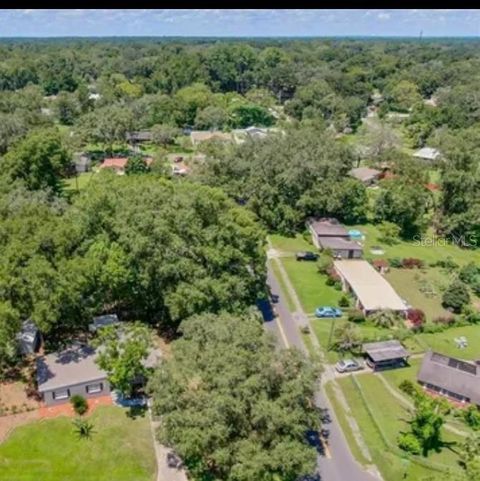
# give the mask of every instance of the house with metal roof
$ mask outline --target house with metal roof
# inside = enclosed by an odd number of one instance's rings
[[[428,147],[424,147],[414,152],[413,157],[425,160],[432,161],[436,160],[441,156],[440,152],[436,149]]]
[[[398,340],[390,340],[386,341],[367,343],[361,347],[367,358],[367,364],[375,370],[406,365],[408,361],[409,353]]]
[[[424,356],[421,367],[417,375],[417,381],[427,390],[458,402],[475,404],[480,407],[480,367],[477,363],[468,362],[444,355],[433,351],[428,351]]]
[[[115,314],[108,314],[100,316],[99,316],[92,318],[92,322],[89,326],[89,331],[91,332],[95,332],[100,328],[107,326],[119,324],[119,320],[117,315]]]
[[[353,292],[357,300],[356,307],[367,315],[377,311],[386,310],[390,310],[405,314],[407,310],[407,306],[390,284],[369,262],[359,259],[351,259],[347,260],[335,260],[333,264],[336,271],[340,277],[343,285],[344,290]]]

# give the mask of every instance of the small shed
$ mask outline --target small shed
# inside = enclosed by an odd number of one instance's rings
[[[376,169],[371,168],[367,167],[359,167],[351,170],[349,173],[350,176],[359,180],[367,186],[372,185],[380,178],[382,172]]]
[[[21,329],[17,336],[18,347],[21,354],[24,355],[32,354],[38,351],[40,347],[41,343],[41,335],[39,330],[31,319],[23,321]]]
[[[76,172],[78,173],[82,173],[87,172],[90,170],[91,166],[91,158],[87,155],[84,153],[79,152],[81,153],[75,153],[73,157]]]
[[[390,341],[373,342],[364,344],[362,349],[367,357],[367,363],[372,369],[376,370],[393,367],[399,367],[407,364],[409,355],[408,351],[403,346],[398,340],[388,340]]]
[[[428,147],[424,147],[416,151],[413,155],[413,157],[425,160],[432,161],[437,160],[440,156],[440,152],[436,149]]]
[[[92,322],[89,326],[89,331],[91,332],[95,332],[100,328],[107,326],[119,324],[120,322],[117,315],[115,314],[109,314],[105,315],[99,316],[93,318]]]

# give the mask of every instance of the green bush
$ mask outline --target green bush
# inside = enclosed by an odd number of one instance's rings
[[[327,286],[334,286],[336,282],[333,278],[329,277],[328,277],[325,282]]]
[[[395,268],[402,268],[403,266],[403,261],[402,259],[398,257],[393,257],[395,258],[391,258],[387,259],[389,263],[390,267]]]
[[[79,395],[73,395],[70,399],[70,401],[76,414],[81,415],[85,414],[86,413],[88,409],[88,405],[87,401],[83,396]]]
[[[349,299],[346,295],[342,295],[338,302],[338,305],[343,308],[348,307],[349,307],[350,303]]]
[[[348,321],[356,323],[362,323],[366,320],[365,316],[362,311],[357,309],[354,309],[349,311],[348,316]]]
[[[451,283],[443,294],[442,303],[444,307],[452,309],[453,311],[457,313],[461,312],[462,308],[470,303],[470,295],[467,287],[464,283],[457,279]]]
[[[342,283],[339,281],[334,281],[334,282],[333,286],[335,290],[340,291],[342,290]]]
[[[478,430],[480,427],[480,413],[479,409],[475,406],[471,405],[463,411],[463,418],[466,424],[470,427],[475,430]]]
[[[459,276],[460,280],[467,284],[471,285],[480,283],[479,282],[480,269],[474,262],[470,262],[460,269]]]
[[[413,395],[417,393],[417,388],[411,380],[405,379],[399,385],[399,389],[406,394],[410,396],[415,396]]]
[[[421,445],[418,439],[411,433],[403,433],[398,438],[398,446],[403,450],[412,454],[417,455],[421,453]]]

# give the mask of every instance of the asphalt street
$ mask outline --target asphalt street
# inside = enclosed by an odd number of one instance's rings
[[[320,445],[318,449],[318,475],[315,479],[319,481],[379,481],[379,478],[368,472],[355,460],[352,454],[322,386],[316,394],[316,405],[326,410],[330,419],[329,423],[324,423],[323,427],[329,430],[329,436],[328,445],[325,449]],[[266,305],[261,306],[264,314],[265,327],[268,331],[273,333],[282,347],[295,347],[303,352],[308,353],[304,344],[299,329],[299,319],[293,314],[289,310],[281,292],[280,286],[270,266],[267,273],[267,280],[271,293],[278,296],[278,301],[272,305],[278,317],[273,316]]]

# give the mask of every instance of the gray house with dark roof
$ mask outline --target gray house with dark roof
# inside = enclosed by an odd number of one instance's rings
[[[409,355],[409,353],[398,340],[390,340],[386,341],[374,342],[364,344],[362,349],[367,358],[366,362],[372,369],[376,370],[393,367],[399,367],[407,364]]]
[[[106,372],[99,368],[95,362],[96,352],[93,347],[75,343],[62,351],[53,353],[37,358],[37,378],[38,390],[47,406],[68,402],[72,395],[80,395],[87,398],[102,396],[110,394],[110,388]]]
[[[335,257],[346,258],[361,258],[363,253],[362,247],[356,242],[351,240],[348,232],[344,226],[336,219],[332,218],[321,218],[317,219],[311,219],[307,222],[307,226],[312,236],[312,242],[318,249],[330,249]]]
[[[456,401],[474,404],[480,407],[480,366],[471,362],[467,362],[438,353],[430,351],[425,354],[422,364],[417,376],[418,382],[426,389]]]

